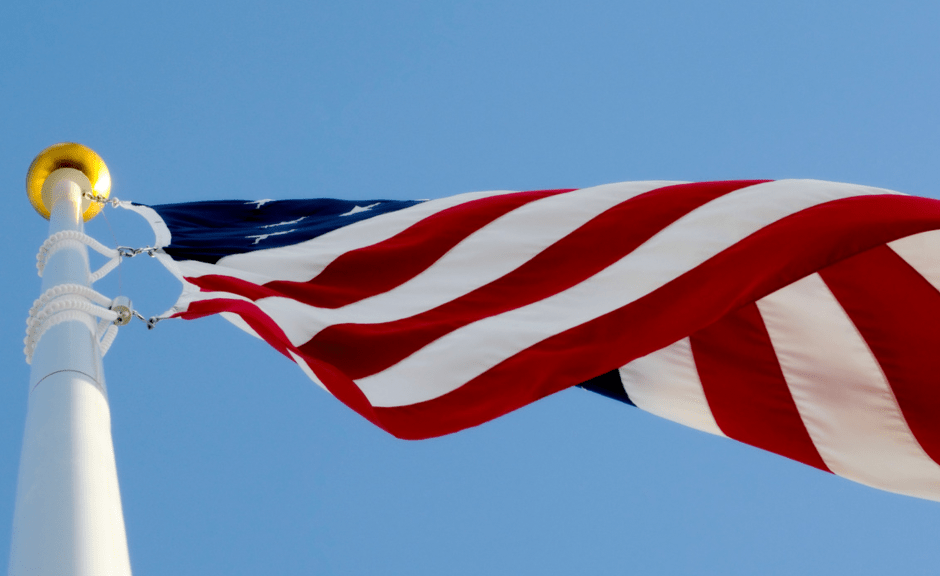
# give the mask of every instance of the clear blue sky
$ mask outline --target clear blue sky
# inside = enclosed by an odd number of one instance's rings
[[[181,2],[6,2],[0,8],[0,187],[5,193],[0,359],[6,373],[0,392],[0,567],[6,567],[29,370],[21,353],[27,310],[40,291],[33,258],[47,231],[26,200],[23,182],[30,160],[47,145],[70,140],[90,145],[109,163],[116,197],[147,203],[230,198],[432,198],[474,190],[576,187],[638,179],[692,180],[801,177],[844,181],[939,197],[940,3],[927,1],[633,1]],[[698,433],[584,391],[569,390],[474,430],[420,443],[394,440],[312,385],[292,363],[218,318],[163,323],[150,333],[139,323],[123,329],[105,362],[132,567],[138,576],[172,574],[723,574],[929,574],[940,564],[940,505],[872,490],[743,445]],[[144,314],[162,313],[175,299],[180,286],[154,261],[138,257],[99,286],[107,294],[126,293]],[[108,210],[88,230],[106,244],[146,245],[153,240],[148,226],[134,214]]]

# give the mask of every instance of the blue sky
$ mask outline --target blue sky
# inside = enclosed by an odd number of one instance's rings
[[[0,399],[0,565],[6,564],[29,374],[21,351],[27,310],[40,291],[33,260],[47,227],[26,201],[23,182],[31,158],[55,141],[79,141],[95,149],[111,167],[115,196],[148,204],[233,198],[431,198],[475,190],[562,188],[641,179],[694,180],[801,177],[845,181],[938,198],[940,7],[936,2],[682,1],[592,2],[184,2],[174,0],[146,6],[118,1],[5,3],[0,11],[0,185],[9,199],[0,217],[4,234],[0,361],[6,369]],[[656,574],[931,573],[939,560],[940,505],[875,491],[743,445],[695,432],[581,390],[564,392],[481,427],[422,443],[394,440],[312,385],[292,363],[218,318],[163,323],[150,333],[139,322],[122,330],[106,361],[113,430],[133,570],[138,574]],[[154,261],[137,257],[98,285],[105,294],[125,293],[146,316],[167,309],[180,285]],[[108,209],[88,227],[105,244],[147,245],[153,238],[145,222],[132,214]]]

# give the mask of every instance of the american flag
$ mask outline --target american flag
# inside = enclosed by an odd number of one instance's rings
[[[165,317],[197,318],[218,313],[292,359],[311,379],[360,414],[398,438],[428,438],[475,426],[575,384],[696,429],[741,441],[870,486],[940,501],[940,202],[870,187],[809,180],[684,183],[660,181],[628,182],[580,189],[476,192],[430,201],[264,200],[128,206],[145,216],[155,229],[159,259],[184,283],[183,293]]]

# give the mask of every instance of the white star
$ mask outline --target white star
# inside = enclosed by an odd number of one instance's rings
[[[295,220],[282,222],[274,224],[264,225],[259,228],[269,228],[283,226],[290,225],[298,223],[303,220],[306,216],[302,216]]]
[[[297,229],[292,229],[286,231],[272,232],[267,234],[253,235],[246,236],[245,238],[248,239],[254,238],[255,240],[252,245],[257,245],[261,241],[266,239],[271,236],[287,234],[295,231]]]
[[[362,212],[370,210],[372,208],[381,204],[381,202],[378,202],[364,207],[356,206],[353,209],[346,213],[339,215],[340,217],[353,215]]]

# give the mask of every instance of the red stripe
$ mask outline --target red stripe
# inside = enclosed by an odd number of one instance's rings
[[[604,212],[546,249],[512,272],[461,297],[421,314],[391,322],[376,324],[339,324],[328,327],[300,347],[337,367],[354,380],[385,370],[435,340],[470,323],[530,304],[572,287],[602,270],[631,252],[666,226],[698,207],[725,194],[758,183],[758,181],[698,183],[664,187],[627,200]],[[371,351],[366,355],[356,354],[357,349]]]
[[[205,275],[197,277],[185,277],[186,281],[198,287],[204,292],[223,292],[244,297],[254,301],[262,298],[281,295],[267,287],[231,276],[221,275]]]
[[[776,222],[645,297],[611,313],[551,337],[506,360],[452,392],[435,399],[407,406],[374,409],[384,428],[399,437],[417,439],[443,435],[480,424],[553,393],[619,367],[706,327],[726,314],[826,266],[870,248],[915,233],[940,228],[940,202],[924,198],[893,196],[852,197],[819,205]]]
[[[713,324],[693,334],[690,338],[693,355],[709,407],[720,429],[731,438],[787,457],[829,472],[829,470],[815,447],[799,413],[782,372],[768,333],[756,305],[750,304],[725,316]]]
[[[940,387],[937,383],[940,372],[940,293],[911,266],[887,246],[881,246],[822,270],[820,274],[862,336],[874,355],[888,380],[910,429],[927,454],[940,464]]]
[[[216,275],[187,278],[189,282],[206,291],[224,291],[254,299],[271,296],[284,296],[321,308],[338,308],[387,291],[407,281],[426,269],[466,237],[498,218],[524,205],[539,199],[572,191],[571,189],[523,192],[482,198],[445,209],[422,220],[396,235],[379,243],[344,253],[328,265],[314,279],[305,282],[283,281],[272,281],[260,286],[247,282]]]

